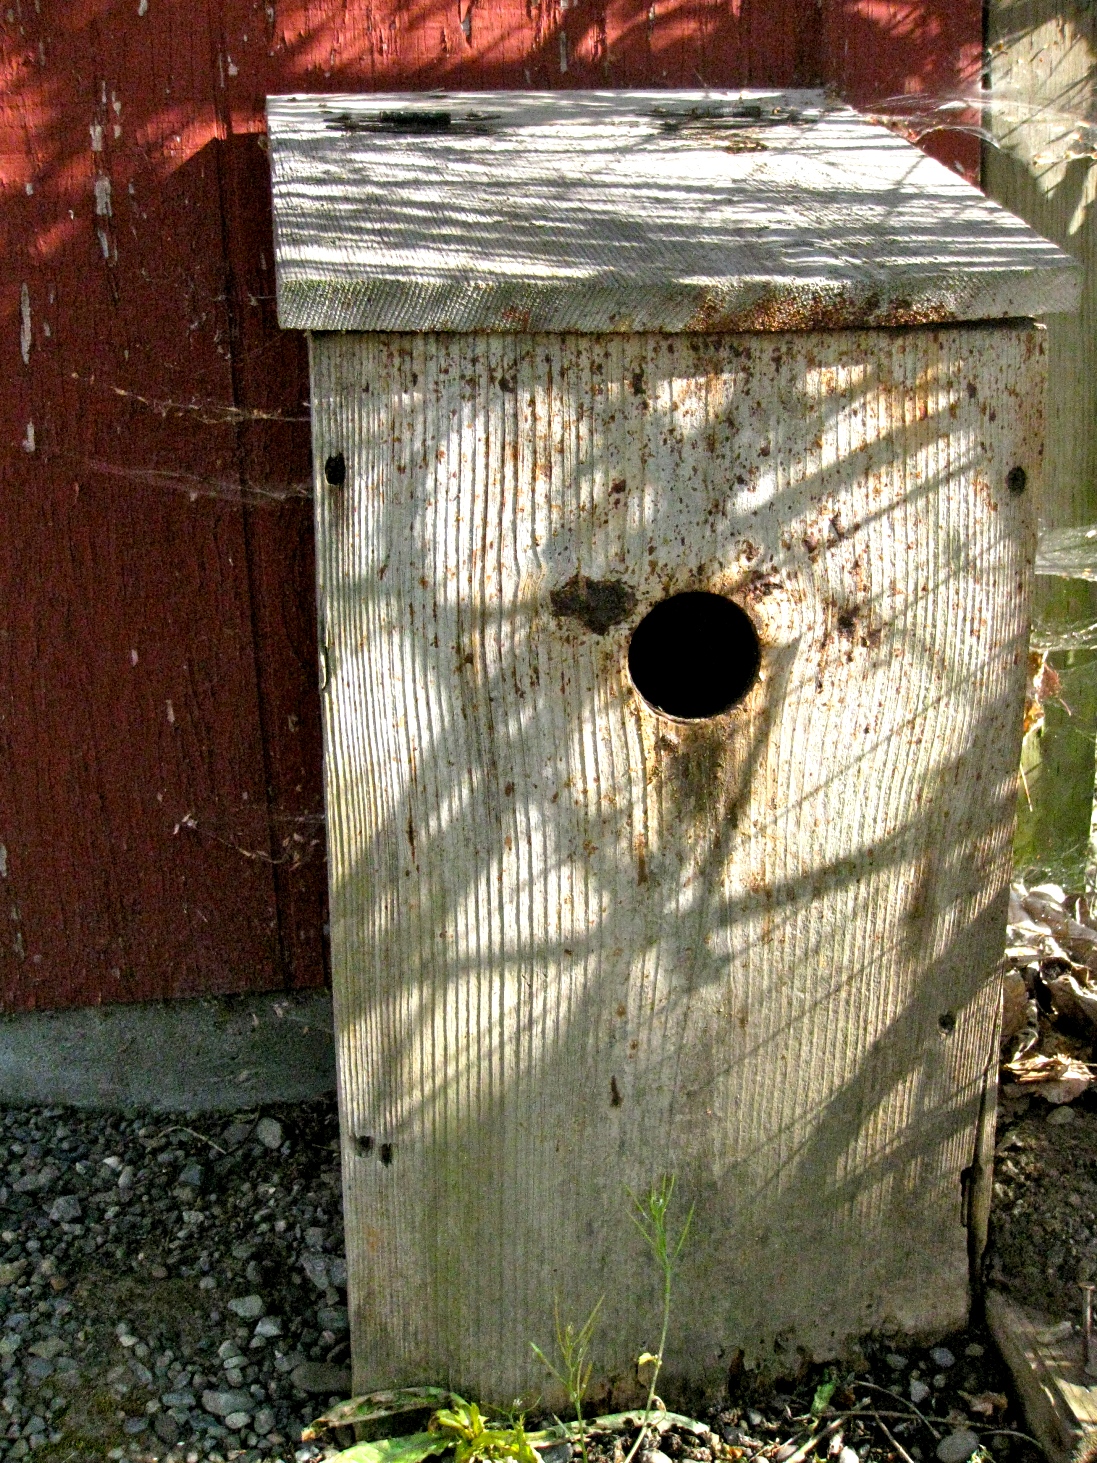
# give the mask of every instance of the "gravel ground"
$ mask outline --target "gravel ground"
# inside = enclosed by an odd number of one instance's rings
[[[300,1444],[301,1426],[349,1388],[337,1122],[333,1101],[245,1115],[123,1116],[55,1108],[2,1111],[0,1122],[0,1362],[3,1374],[0,1457],[76,1463],[83,1459],[266,1460],[310,1459],[318,1450]]]
[[[305,1463],[350,1438],[302,1444],[302,1427],[350,1389],[337,1126],[334,1101],[241,1115],[125,1116],[57,1108],[0,1110],[0,1370],[3,1374],[0,1459],[35,1456],[36,1463],[82,1463],[92,1459],[186,1463]],[[843,1416],[819,1448],[838,1463],[926,1463],[976,1437],[1005,1463],[1035,1463],[1039,1456],[1015,1431],[1024,1425],[990,1338],[975,1328],[932,1345],[896,1335],[868,1338],[832,1370],[801,1365],[794,1377],[732,1376],[727,1400],[704,1419],[712,1425],[710,1458],[780,1463],[814,1430],[809,1411],[815,1388],[830,1376],[840,1382],[831,1403]],[[1067,1295],[1097,1249],[1089,1228],[1097,1202],[1097,1167],[1089,1157],[1097,1131],[1097,1101],[1088,1097],[1050,1124],[1031,1100],[1003,1104],[1003,1166],[990,1267],[1023,1297],[1052,1303]],[[667,1457],[702,1457],[689,1441],[663,1441]],[[1069,1159],[1080,1178],[1060,1183]],[[1046,1229],[1060,1237],[1049,1250]]]

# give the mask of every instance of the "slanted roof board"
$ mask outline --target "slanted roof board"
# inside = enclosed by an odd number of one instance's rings
[[[268,99],[279,318],[285,327],[318,330],[433,330],[660,331],[830,328],[1034,316],[1076,308],[1079,270],[1070,257],[915,147],[815,92],[702,92],[698,91],[335,95]]]

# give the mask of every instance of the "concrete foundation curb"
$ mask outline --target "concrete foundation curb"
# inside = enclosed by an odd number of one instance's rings
[[[276,993],[18,1014],[0,1017],[0,1105],[69,1105],[116,1110],[147,1109],[162,1111],[238,1110],[264,1103],[308,1101],[330,1092],[336,1087],[331,998],[326,990],[300,993]]]

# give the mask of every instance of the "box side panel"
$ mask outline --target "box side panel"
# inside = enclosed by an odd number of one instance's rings
[[[1033,543],[1029,489],[1039,466],[1044,356],[1038,329],[998,328],[751,337],[321,336],[313,344],[313,396],[332,916],[355,1374],[359,1387],[442,1380],[499,1402],[544,1389],[528,1345],[551,1340],[554,1297],[578,1321],[605,1295],[597,1364],[607,1401],[626,1397],[634,1359],[657,1328],[656,1282],[628,1216],[628,1194],[675,1173],[683,1213],[696,1203],[668,1348],[668,1384],[717,1385],[736,1346],[755,1359],[785,1345],[832,1354],[843,1338],[894,1317],[904,1326],[942,1328],[961,1320],[968,1300],[960,1173],[969,1166],[990,1049],[1015,797]],[[633,689],[626,664],[631,629],[656,601],[698,587],[730,595],[748,611],[762,640],[762,674],[744,701],[725,715],[686,724],[655,714]],[[560,592],[577,578],[597,581],[616,608],[606,623]]]

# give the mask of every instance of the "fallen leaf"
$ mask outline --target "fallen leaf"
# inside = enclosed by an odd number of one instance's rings
[[[1091,1085],[1093,1078],[1088,1066],[1073,1058],[1057,1055],[1036,1054],[1022,1057],[1008,1064],[1007,1069],[1019,1084],[1028,1086],[1039,1085],[1041,1094],[1049,1102],[1056,1105],[1072,1101]]]
[[[1082,1018],[1097,1026],[1097,992],[1082,985],[1072,973],[1066,972],[1045,982],[1059,1014],[1077,1019]]]

